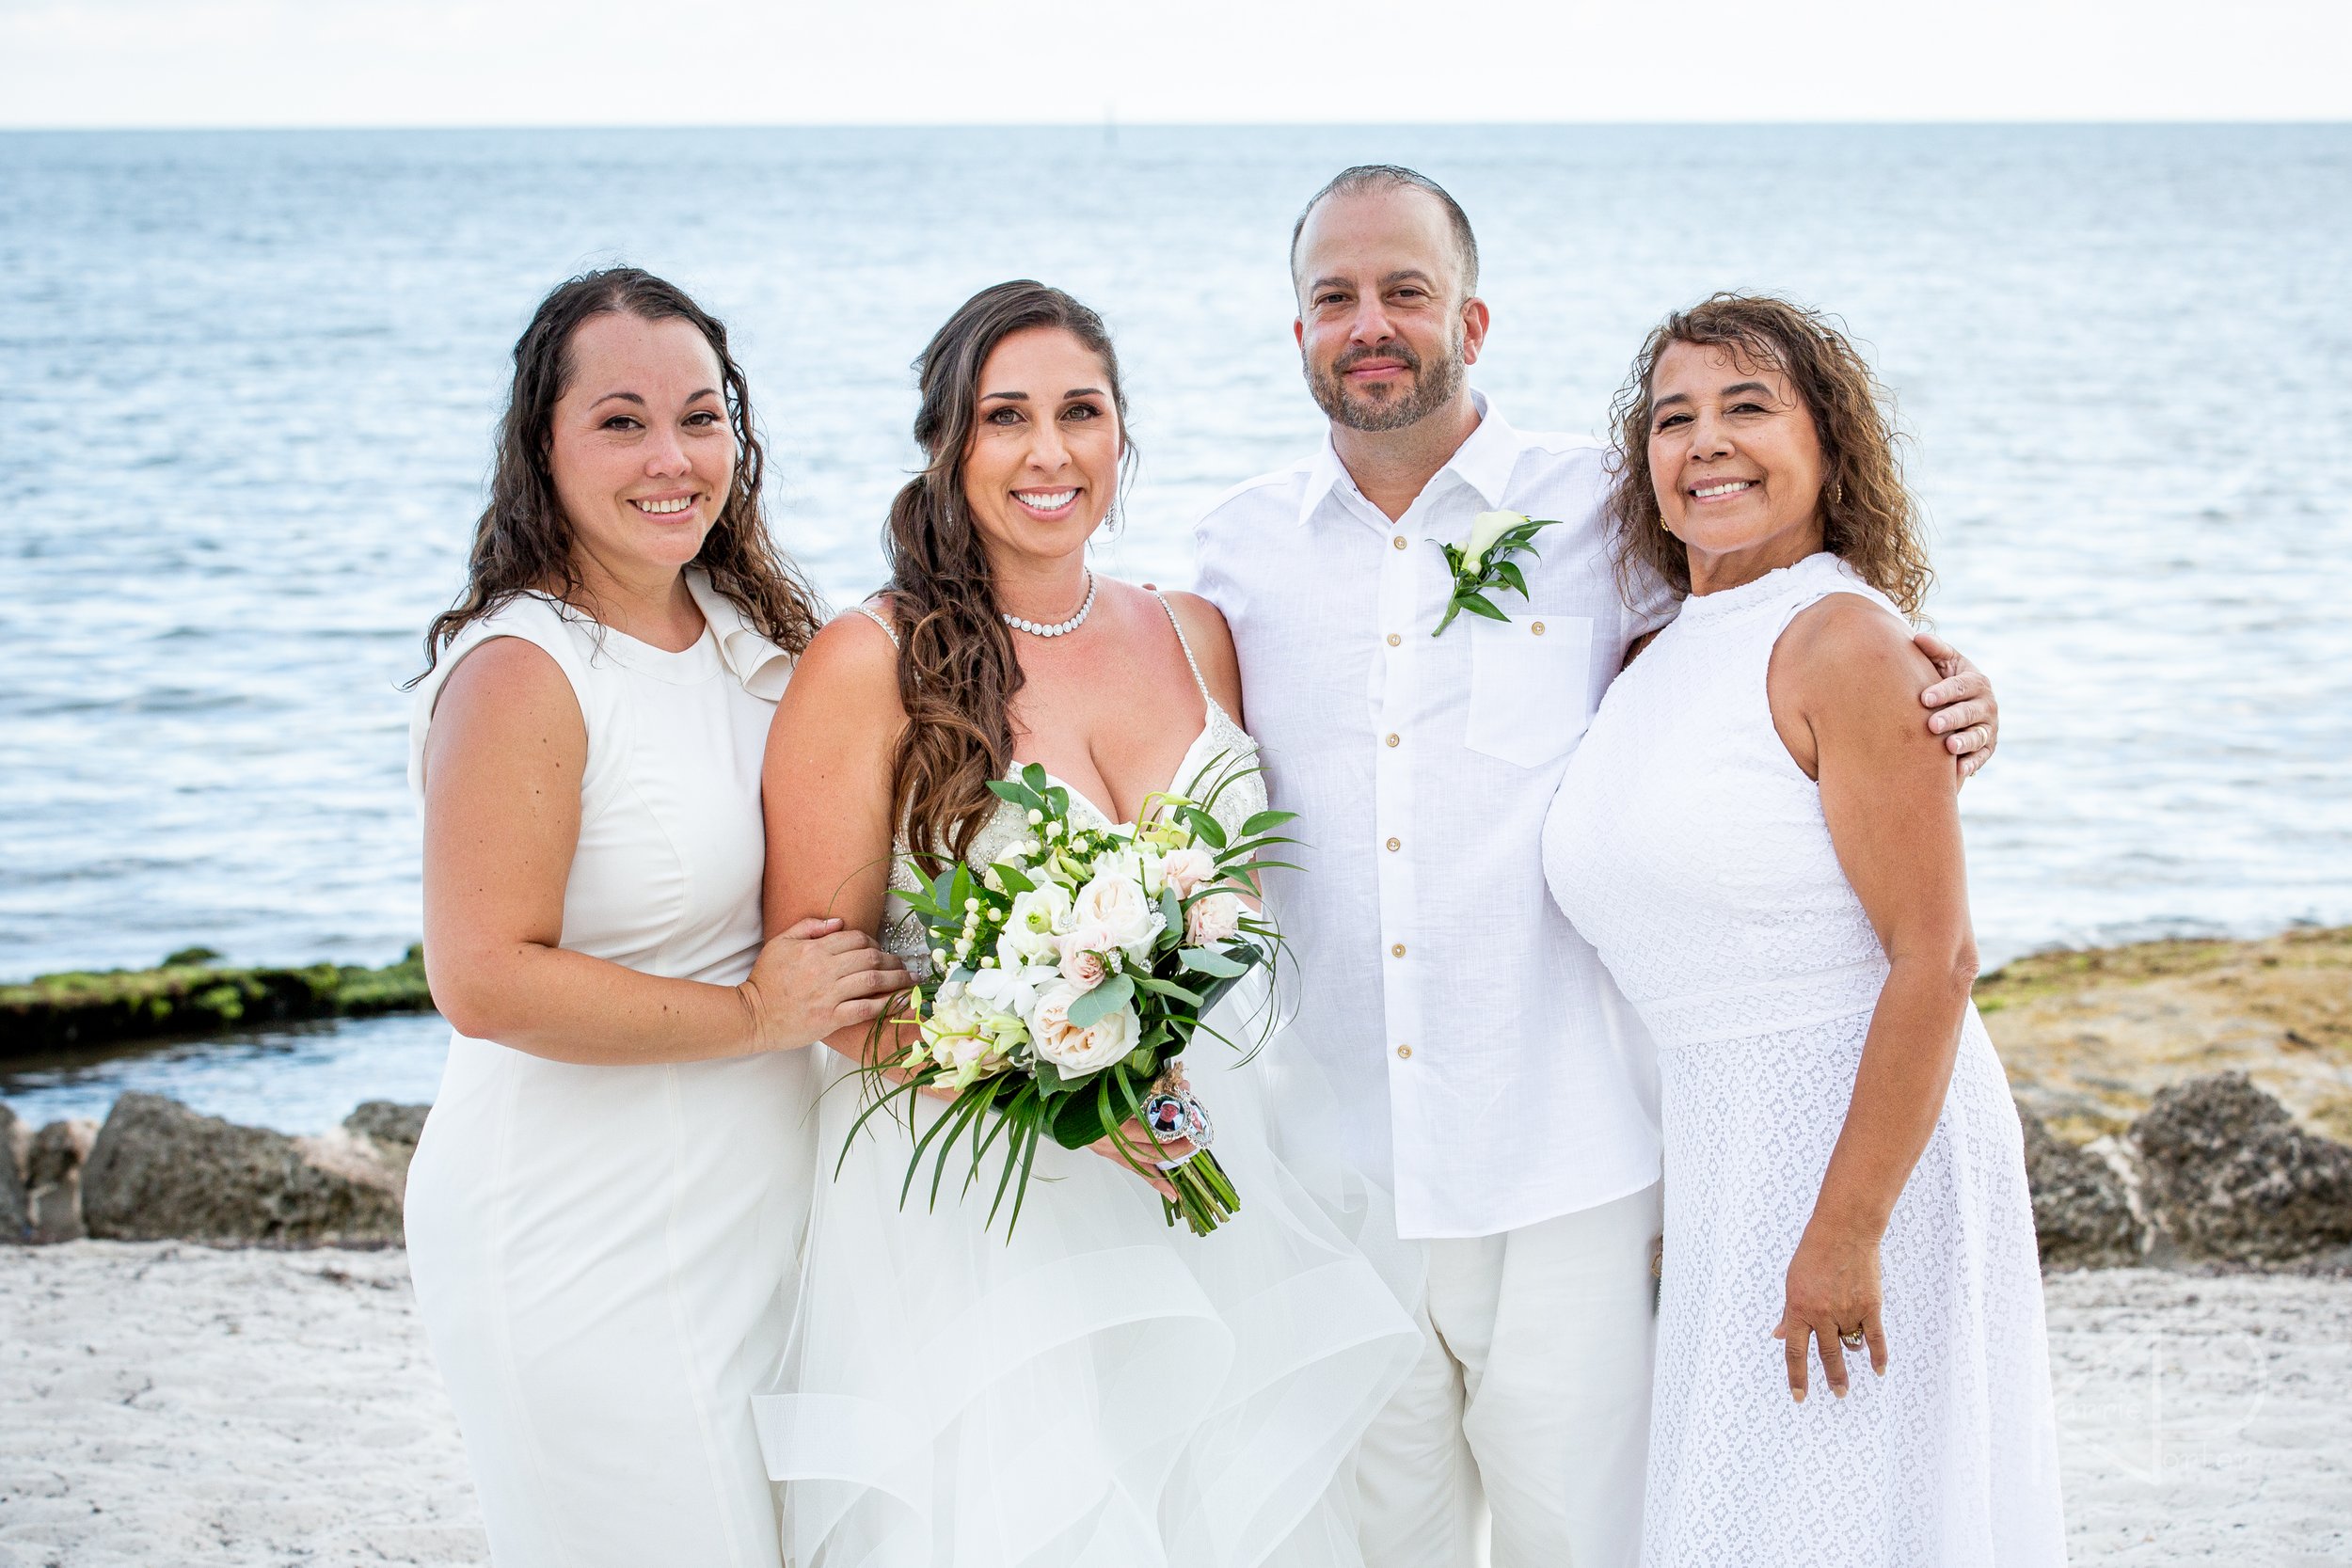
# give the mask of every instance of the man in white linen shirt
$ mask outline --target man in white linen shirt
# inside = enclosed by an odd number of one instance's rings
[[[1441,188],[1410,171],[1377,165],[1344,171],[1309,203],[1292,243],[1303,372],[1330,422],[1328,441],[1312,458],[1229,491],[1198,524],[1199,587],[1228,617],[1276,805],[1297,812],[1301,876],[1269,878],[1268,894],[1296,958],[1300,990],[1291,1035],[1335,1087],[1339,1153],[1394,1194],[1397,1230],[1424,1252],[1424,1355],[1361,1449],[1364,1555],[1373,1568],[1434,1568],[1470,1561],[1486,1516],[1495,1568],[1613,1568],[1637,1560],[1647,1439],[1661,1148],[1652,1047],[1595,955],[1549,899],[1540,863],[1540,829],[1568,756],[1631,643],[1674,612],[1662,587],[1624,604],[1609,559],[1602,450],[1588,440],[1516,431],[1465,380],[1489,327],[1469,221]],[[1432,638],[1454,585],[1439,544],[1460,544],[1489,509],[1556,520],[1518,560],[1529,593],[1496,594],[1507,622],[1463,614]],[[1924,696],[1968,771],[1989,750],[1995,720],[1988,686],[1949,649],[1922,639],[1946,677]],[[1779,1354],[1758,1323],[1758,1356]]]

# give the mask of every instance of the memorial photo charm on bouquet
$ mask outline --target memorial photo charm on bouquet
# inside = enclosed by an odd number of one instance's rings
[[[1204,1106],[1187,1089],[1178,1088],[1155,1092],[1144,1101],[1140,1117],[1141,1123],[1155,1139],[1165,1142],[1188,1140],[1195,1152],[1207,1150],[1213,1143],[1214,1126]],[[1170,1169],[1192,1157],[1189,1153],[1174,1160],[1160,1162],[1161,1169]]]

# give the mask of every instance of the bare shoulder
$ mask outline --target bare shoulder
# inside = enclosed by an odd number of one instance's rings
[[[813,700],[878,704],[893,713],[898,709],[898,649],[889,633],[867,615],[853,610],[837,617],[818,631],[796,662],[786,701],[805,704]]]
[[[1772,653],[1768,681],[1776,723],[1801,720],[1819,736],[1836,732],[1931,752],[1947,766],[1941,745],[1920,721],[1918,693],[1937,679],[1936,670],[1912,640],[1912,627],[1875,601],[1851,593],[1833,593],[1796,614]]]
[[[1204,597],[1189,592],[1164,591],[1164,596],[1176,614],[1198,657],[1208,656],[1212,643],[1229,661],[1232,656],[1232,641],[1226,620],[1217,607]]]
[[[1775,666],[1786,660],[1792,674],[1834,682],[1864,684],[1872,689],[1891,681],[1915,706],[1916,691],[1936,679],[1935,669],[1913,641],[1913,628],[1879,603],[1855,593],[1830,593],[1793,617],[1774,652]]]
[[[446,755],[452,748],[510,750],[522,756],[553,749],[555,762],[585,758],[587,726],[568,678],[550,654],[523,637],[496,636],[467,651],[445,679],[434,705],[429,755]]]
[[[1237,657],[1230,628],[1221,611],[1205,597],[1187,592],[1167,591],[1164,596],[1177,618],[1204,681],[1230,713],[1239,720],[1242,692]]]

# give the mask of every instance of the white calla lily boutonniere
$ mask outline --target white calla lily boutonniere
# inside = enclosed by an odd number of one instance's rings
[[[1432,637],[1440,636],[1457,614],[1466,610],[1493,620],[1505,621],[1509,617],[1486,595],[1507,588],[1527,599],[1529,593],[1524,575],[1509,557],[1522,550],[1533,551],[1532,540],[1540,529],[1556,525],[1557,520],[1536,520],[1513,511],[1487,511],[1475,516],[1468,541],[1461,546],[1440,544],[1454,580],[1454,592]]]

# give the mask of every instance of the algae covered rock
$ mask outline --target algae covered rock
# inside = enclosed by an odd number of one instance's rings
[[[2041,1259],[2044,1270],[2067,1270],[2128,1264],[2138,1259],[2141,1226],[2133,1212],[2123,1179],[2099,1155],[2054,1138],[2039,1117],[2021,1106],[2026,1159]]]
[[[2162,1236],[2182,1257],[2264,1265],[2296,1261],[2352,1243],[2352,1148],[2298,1127],[2282,1104],[2240,1072],[2226,1072],[2163,1088],[2132,1129],[2148,1202]]]
[[[285,1245],[397,1243],[402,1237],[398,1177],[354,1138],[298,1139],[203,1116],[163,1097],[129,1092],[119,1098],[99,1134],[82,1176],[82,1210],[91,1236],[123,1240],[182,1239],[215,1243]]]
[[[203,1033],[294,1020],[425,1010],[432,1006],[419,946],[412,946],[400,962],[378,969],[324,963],[301,968],[216,968],[210,949],[183,949],[151,970],[70,973],[45,975],[22,984],[0,986],[0,1058],[78,1045]]]

